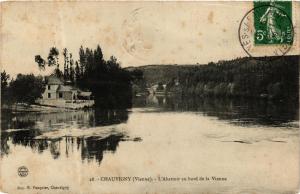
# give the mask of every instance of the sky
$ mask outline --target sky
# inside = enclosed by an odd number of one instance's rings
[[[6,2],[1,4],[1,65],[4,70],[13,76],[19,73],[47,74],[50,70],[44,72],[40,71],[34,60],[35,54],[47,58],[50,47],[56,46],[61,53],[65,47],[73,54],[73,58],[77,61],[79,46],[94,48],[99,44],[106,59],[113,55],[118,59],[122,67],[147,65],[152,64],[205,64],[212,61],[224,60],[247,56],[240,44],[238,34],[238,29],[242,18],[253,6],[252,2],[99,2],[92,1],[88,2]],[[291,49],[290,54],[300,54],[298,47]],[[62,54],[60,58],[62,64]],[[298,1],[298,9],[300,4]]]

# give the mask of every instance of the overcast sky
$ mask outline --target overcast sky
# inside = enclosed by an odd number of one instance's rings
[[[215,2],[188,2],[184,3],[168,2],[147,2],[142,3],[134,2],[68,2],[7,2],[2,4],[2,44],[1,61],[2,67],[10,74],[25,73],[46,74],[40,72],[34,60],[34,56],[39,54],[46,58],[50,47],[56,46],[60,51],[66,47],[73,55],[78,60],[78,51],[80,46],[94,48],[99,44],[102,48],[105,59],[113,54],[121,63],[122,67],[155,64],[193,64],[198,63],[202,64],[225,59],[231,59],[242,56],[246,56],[240,45],[238,37],[238,29],[241,19],[252,7],[252,2],[227,2],[223,3]]]

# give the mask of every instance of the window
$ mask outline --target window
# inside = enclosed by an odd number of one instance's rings
[[[52,89],[51,88],[49,84],[48,86],[48,90]]]
[[[48,93],[48,98],[51,98],[51,93]]]
[[[59,98],[63,98],[63,93],[61,92],[59,92]]]

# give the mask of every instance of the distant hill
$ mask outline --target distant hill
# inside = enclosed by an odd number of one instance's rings
[[[152,65],[137,67],[128,67],[127,70],[131,71],[138,70],[143,72],[144,85],[148,87],[159,83],[166,84],[166,91],[176,91],[184,96],[199,96],[222,97],[249,97],[275,99],[298,99],[299,85],[299,63],[300,55],[294,56],[272,57],[264,57],[256,58],[246,57],[223,61],[213,62],[201,65]]]
[[[150,65],[135,67],[130,67],[124,68],[130,71],[136,70],[140,70],[143,72],[145,81],[147,82],[147,84],[153,85],[158,83],[159,82],[167,83],[168,82],[173,78],[177,78],[180,74],[180,73],[183,69],[187,69],[195,67],[200,65],[179,65],[176,64],[172,65]]]
[[[295,56],[291,56],[275,57],[255,57],[257,58],[246,57],[229,60],[221,60],[215,63],[211,62],[207,64],[180,64],[182,65],[176,64],[165,65],[163,64],[155,64],[136,67],[130,67],[124,68],[130,71],[136,70],[140,70],[144,73],[144,78],[147,84],[152,85],[156,84],[160,82],[166,83],[173,79],[174,78],[178,78],[184,72],[191,70],[191,69],[195,69],[195,71],[200,68],[205,68],[211,65],[221,66],[222,65],[245,64],[253,65],[258,64],[265,64],[267,63],[271,65],[275,62],[279,60],[288,62],[289,61],[295,61],[295,57],[299,62],[299,55]]]

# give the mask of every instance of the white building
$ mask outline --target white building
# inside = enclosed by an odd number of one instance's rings
[[[62,80],[57,77],[53,75],[50,76],[46,78],[46,87],[44,92],[42,95],[42,99],[40,99],[36,102],[42,105],[53,106],[58,107],[75,109],[87,107],[90,107],[94,105],[94,100],[92,100],[91,92],[87,91],[82,91],[79,89],[75,87],[68,85],[64,84]]]

